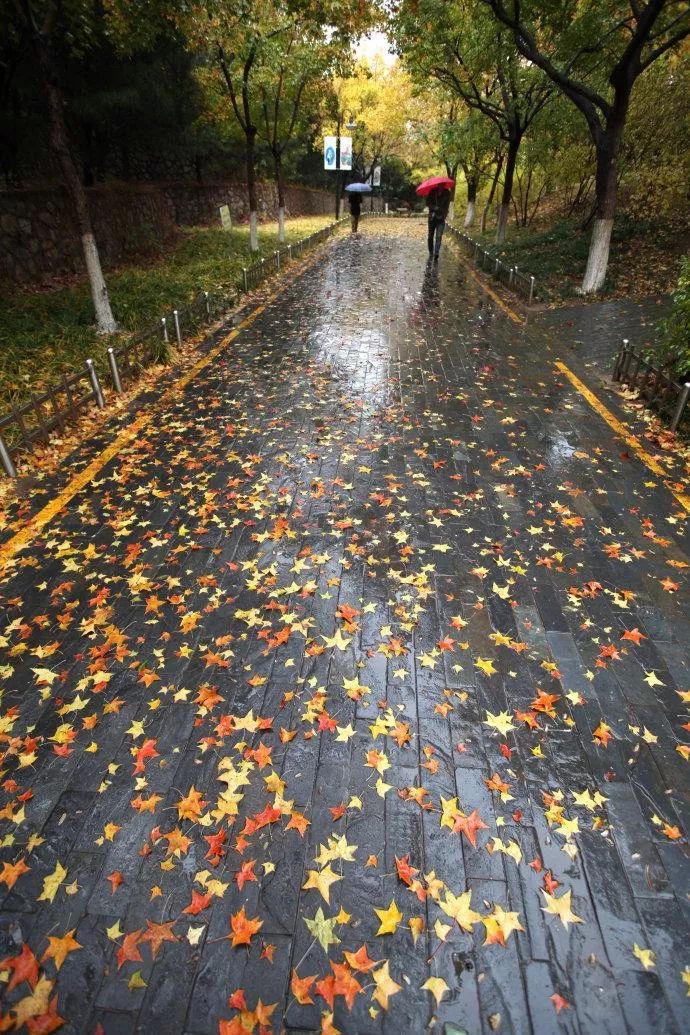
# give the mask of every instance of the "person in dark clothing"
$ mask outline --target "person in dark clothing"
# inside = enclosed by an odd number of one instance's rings
[[[428,194],[428,244],[429,254],[437,261],[439,256],[443,234],[450,204],[451,194],[449,190],[443,187],[436,187]]]
[[[351,216],[352,232],[357,234],[361,210],[362,199],[361,194],[354,192],[349,192],[349,203]]]

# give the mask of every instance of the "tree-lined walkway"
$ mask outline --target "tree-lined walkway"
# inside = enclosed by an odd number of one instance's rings
[[[411,1032],[680,1032],[690,1025],[688,864],[690,703],[688,562],[680,504],[553,368],[554,355],[490,304],[450,250],[429,268],[422,228],[402,221],[337,241],[182,391],[155,403],[155,420],[9,564],[0,580],[3,795],[0,811],[4,1025],[81,1032]]]

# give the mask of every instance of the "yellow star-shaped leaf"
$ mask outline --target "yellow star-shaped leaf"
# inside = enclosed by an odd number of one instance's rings
[[[468,932],[472,932],[473,924],[482,921],[482,916],[471,908],[471,891],[469,890],[457,896],[449,890],[446,890],[444,899],[438,901],[443,912],[457,922],[461,928]]]
[[[394,934],[398,925],[402,919],[403,915],[398,908],[394,899],[392,899],[387,909],[374,909],[381,922],[376,934],[380,936],[387,934]]]
[[[422,989],[430,991],[436,1001],[437,1006],[440,1005],[442,998],[449,988],[445,980],[439,977],[429,977],[421,986]]]
[[[541,888],[547,903],[546,907],[542,907],[544,912],[558,916],[561,920],[563,926],[567,929],[569,923],[583,923],[584,921],[573,913],[571,909],[571,898],[572,892],[570,889],[566,891],[559,897],[550,894]]]
[[[307,871],[307,881],[303,884],[303,889],[317,889],[321,894],[325,901],[329,904],[330,886],[334,883],[342,879],[342,877],[334,872],[329,864],[320,871],[316,870],[311,870]]]
[[[372,977],[376,987],[373,993],[372,997],[383,1009],[388,1010],[389,998],[401,990],[401,986],[391,978],[389,970],[389,963],[387,960],[383,965],[372,973]]]
[[[496,729],[504,738],[508,732],[516,728],[513,723],[511,715],[507,712],[503,711],[497,714],[493,714],[487,711],[487,717],[484,724]]]
[[[655,967],[655,953],[650,949],[646,948],[642,948],[636,943],[634,943],[633,950],[633,954],[642,964],[645,970],[647,970]]]

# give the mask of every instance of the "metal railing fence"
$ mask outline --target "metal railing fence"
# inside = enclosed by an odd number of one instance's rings
[[[237,304],[242,293],[258,287],[265,278],[279,272],[283,265],[324,241],[346,220],[341,219],[290,245],[286,245],[242,270],[241,281],[226,291],[202,291],[191,301],[166,313],[158,322],[114,346],[107,347],[105,357],[111,387],[118,395],[124,391],[124,384],[153,363],[170,361],[175,347],[218,319]],[[102,409],[106,407],[106,396],[92,359],[87,359],[84,367],[52,384],[0,415],[0,467],[9,477],[17,477],[15,461],[19,453],[29,451],[38,443],[47,441],[51,433],[77,419],[86,406],[93,404]]]
[[[524,273],[516,266],[511,266],[501,260],[482,247],[477,241],[450,223],[446,223],[446,230],[454,240],[458,242],[473,259],[477,267],[490,275],[522,298],[530,306],[536,297],[536,281],[534,277]]]
[[[680,383],[663,370],[655,366],[632,348],[625,338],[617,355],[612,376],[613,380],[627,384],[636,389],[648,406],[655,409],[660,415],[669,419],[671,431],[676,432],[688,414],[688,402],[690,398],[690,383]]]

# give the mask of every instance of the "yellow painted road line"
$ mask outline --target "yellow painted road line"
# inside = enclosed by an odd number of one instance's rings
[[[666,481],[671,477],[671,473],[658,462],[644,447],[641,443],[576,375],[563,361],[556,361],[554,365],[571,383],[599,415],[653,473]],[[675,491],[669,487],[669,490],[687,513],[690,513],[690,497],[682,493]]]
[[[169,388],[165,391],[159,399],[135,419],[81,471],[72,477],[62,490],[49,502],[18,532],[0,547],[0,576],[4,568],[16,553],[30,543],[37,534],[98,474],[100,470],[140,433],[154,418],[157,407],[163,405],[183,389],[243,330],[252,324],[268,305],[272,304],[301,273],[315,261],[316,253],[291,276],[271,295],[199,360]]]
[[[515,310],[503,299],[491,287],[474,269],[469,263],[464,255],[460,252],[458,247],[458,252],[469,274],[472,278],[479,286],[506,314],[513,322],[522,325],[525,323],[525,317],[521,315]]]
[[[504,301],[479,275],[473,268],[467,265],[468,272],[485,293],[501,308],[512,321],[520,325],[524,324],[525,320],[524,316],[521,316]]]

